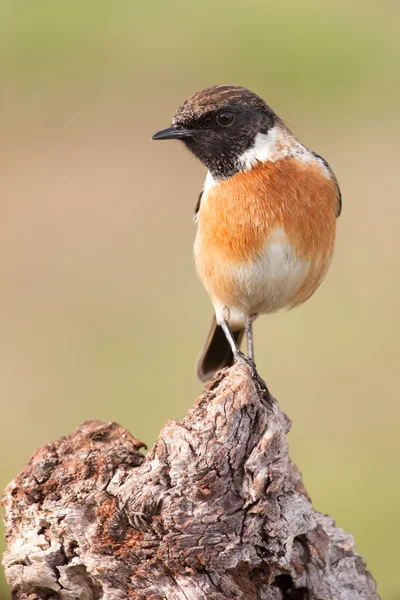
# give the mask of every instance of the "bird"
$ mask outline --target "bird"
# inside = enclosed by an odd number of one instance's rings
[[[204,382],[212,378],[216,372],[237,362],[245,362],[255,373],[253,327],[254,320],[260,315],[294,308],[305,302],[317,289],[325,277],[334,251],[337,217],[341,214],[342,200],[337,179],[327,161],[300,142],[285,123],[261,97],[244,87],[233,85],[215,85],[192,95],[176,111],[171,125],[153,135],[152,140],[180,140],[208,169],[195,209],[196,233],[194,247],[194,255],[197,272],[212,301],[214,314],[210,331],[197,363],[197,376]],[[240,348],[245,333],[247,338],[247,356]]]

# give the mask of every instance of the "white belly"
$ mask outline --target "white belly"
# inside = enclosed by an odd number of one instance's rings
[[[263,254],[257,259],[251,263],[231,265],[228,275],[232,282],[234,291],[229,305],[225,306],[214,297],[214,303],[218,323],[228,316],[232,326],[239,326],[243,324],[245,315],[275,312],[290,306],[295,302],[296,297],[303,286],[309,269],[309,261],[297,257],[292,247],[288,242],[283,229],[276,229],[270,237]]]

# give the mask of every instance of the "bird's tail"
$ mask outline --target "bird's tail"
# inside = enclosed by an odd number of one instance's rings
[[[199,357],[197,364],[197,374],[201,382],[204,382],[212,378],[217,371],[225,367],[231,366],[234,361],[232,350],[221,327],[217,324],[214,316],[209,334]],[[241,329],[232,333],[239,347],[244,334],[244,329]]]

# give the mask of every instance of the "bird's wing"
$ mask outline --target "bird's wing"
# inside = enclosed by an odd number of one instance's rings
[[[337,209],[336,216],[339,217],[341,213],[342,209],[342,196],[338,182],[336,177],[330,166],[326,160],[315,152],[311,152],[316,158],[320,160],[329,172],[334,182],[335,182],[337,194]]]
[[[204,187],[203,187],[200,192],[195,208],[194,220],[197,221],[197,219],[201,204],[201,200],[204,192]]]

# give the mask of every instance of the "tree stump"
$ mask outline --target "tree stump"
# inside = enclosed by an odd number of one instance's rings
[[[145,458],[140,451],[144,445],[118,424],[95,421],[85,422],[69,436],[38,450],[21,473],[7,486],[4,497],[7,550],[3,561],[14,600],[77,600],[134,600],[259,600],[378,600],[376,586],[362,559],[355,551],[352,536],[337,527],[332,519],[315,511],[303,486],[300,473],[289,457],[286,435],[291,424],[275,400],[258,388],[246,366],[240,364],[222,371],[208,384],[183,421],[171,421],[163,427],[156,443]]]

